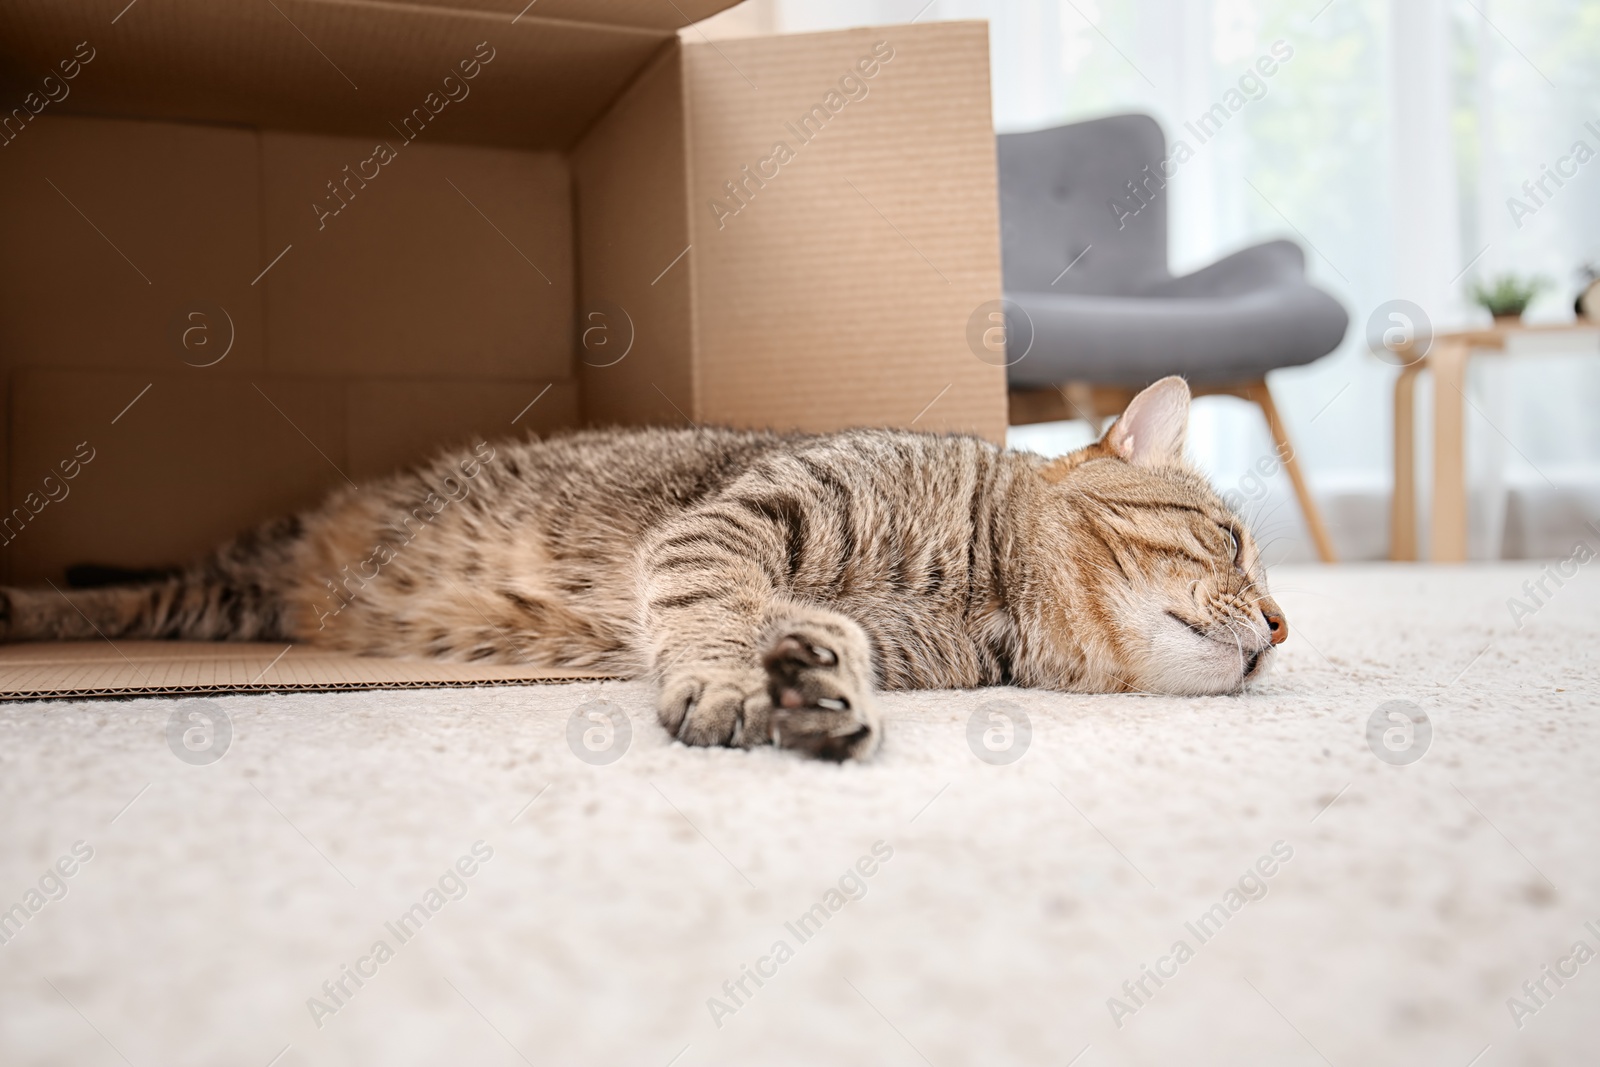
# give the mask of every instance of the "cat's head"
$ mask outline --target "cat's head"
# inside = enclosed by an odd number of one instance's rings
[[[1063,645],[1054,658],[1087,689],[1132,690],[1188,695],[1236,692],[1262,674],[1288,630],[1282,611],[1268,593],[1262,559],[1249,529],[1183,457],[1191,393],[1182,378],[1168,377],[1141,391],[1100,441],[1043,466],[1039,472],[1050,487],[1043,535],[1062,557],[1051,570],[1061,585],[1044,609],[1043,628]]]

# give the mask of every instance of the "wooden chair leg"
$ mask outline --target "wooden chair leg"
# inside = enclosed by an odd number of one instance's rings
[[[1296,454],[1273,401],[1265,380],[1260,380],[1245,387],[1246,393],[1262,410],[1284,466],[1288,472],[1319,557],[1323,563],[1336,563],[1337,559],[1330,537],[1298,463]]]
[[[1427,359],[1433,375],[1434,405],[1434,473],[1429,557],[1432,562],[1461,562],[1467,560],[1468,538],[1468,504],[1465,474],[1465,434],[1464,417],[1466,373],[1470,349],[1462,342],[1440,342]]]
[[[1402,369],[1394,387],[1394,482],[1391,509],[1391,559],[1397,561],[1413,561],[1417,559],[1417,511],[1415,457],[1415,389],[1417,377],[1424,365],[1419,361]]]

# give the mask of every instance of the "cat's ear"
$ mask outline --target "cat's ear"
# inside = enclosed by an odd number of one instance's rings
[[[1137,466],[1162,466],[1179,462],[1183,454],[1191,396],[1188,386],[1181,377],[1171,376],[1157,381],[1139,393],[1103,437],[1102,444],[1114,454]]]

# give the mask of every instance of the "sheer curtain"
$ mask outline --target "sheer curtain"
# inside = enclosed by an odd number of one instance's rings
[[[1463,296],[1469,282],[1508,271],[1542,275],[1552,283],[1526,316],[1535,321],[1570,320],[1579,264],[1600,261],[1600,0],[863,0],[753,0],[707,25],[709,33],[798,32],[912,20],[980,18],[990,21],[995,125],[1003,133],[1127,111],[1146,111],[1195,149],[1170,184],[1170,249],[1174,271],[1191,270],[1245,245],[1281,235],[1303,246],[1312,278],[1343,301],[1353,322],[1343,347],[1311,367],[1276,372],[1270,381],[1344,559],[1386,556],[1394,369],[1367,352],[1367,319],[1395,297],[1414,301],[1440,330],[1488,320]],[[1594,351],[1475,361],[1467,420],[1474,485],[1474,554],[1566,555],[1586,522],[1600,516],[1600,361]],[[1209,397],[1196,403],[1190,451],[1220,486],[1260,497],[1250,511],[1275,560],[1314,558],[1285,476],[1277,474],[1258,489],[1248,472],[1272,448],[1260,416],[1242,401]],[[1293,53],[1216,135],[1200,145],[1184,127],[1220,100],[1276,41]],[[1088,438],[1081,423],[1013,429],[1013,444],[1046,452],[1066,450]],[[1494,507],[1497,483],[1508,491],[1504,507]],[[1557,167],[1572,176],[1537,182]]]

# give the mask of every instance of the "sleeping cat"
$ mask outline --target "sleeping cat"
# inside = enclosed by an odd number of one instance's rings
[[[659,720],[689,745],[780,745],[829,759],[866,758],[880,742],[877,688],[959,688],[1006,684],[1079,692],[1232,693],[1259,675],[1288,632],[1249,532],[1182,457],[1190,394],[1181,378],[1167,378],[1143,390],[1101,440],[1057,460],[1002,450],[978,438],[881,429],[801,436],[726,430],[604,430],[447,454],[425,466],[331,496],[322,506],[244,534],[205,560],[157,581],[72,592],[0,591],[0,640],[114,638],[291,640],[354,653],[588,668],[657,680]]]

